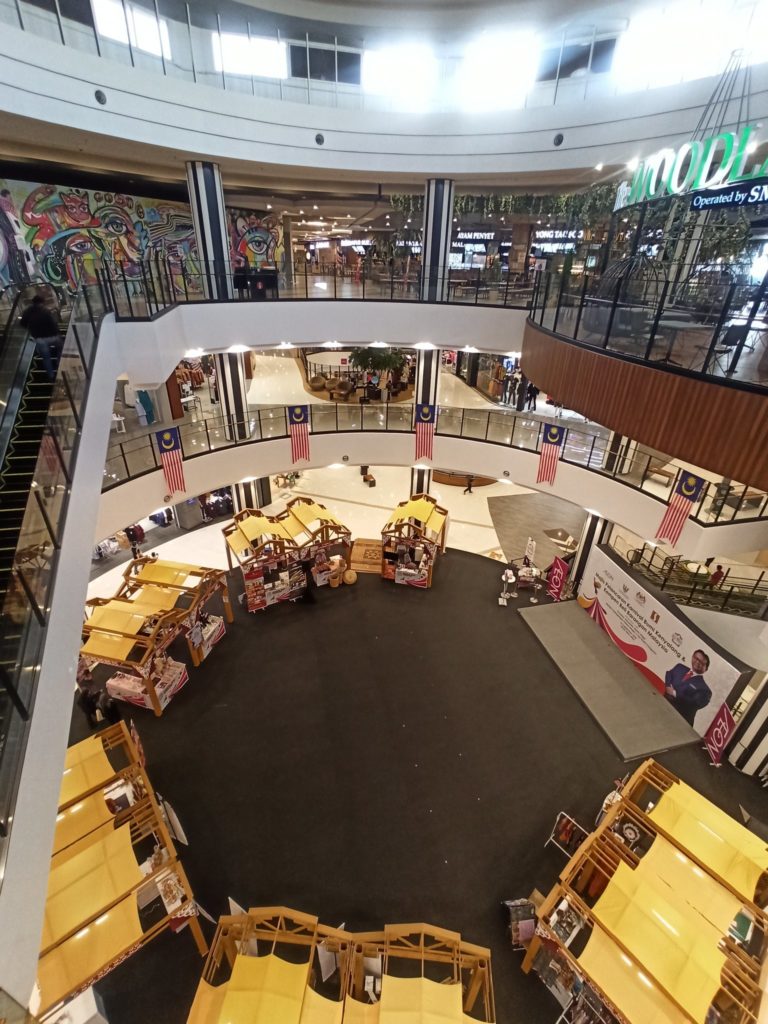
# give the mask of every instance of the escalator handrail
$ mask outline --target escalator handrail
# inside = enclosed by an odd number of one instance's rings
[[[3,333],[0,351],[0,473],[4,463],[7,450],[34,353],[34,345],[27,330],[20,325],[19,321],[23,311],[39,289],[38,285],[24,287],[17,295]],[[15,330],[23,332],[18,347],[12,344]]]

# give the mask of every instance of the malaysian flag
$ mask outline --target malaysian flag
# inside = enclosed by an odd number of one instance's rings
[[[433,460],[433,443],[436,415],[436,405],[416,405],[415,428],[416,437],[415,454],[416,461],[423,458]]]
[[[700,496],[705,480],[689,472],[682,472],[674,492],[669,502],[656,534],[656,539],[661,540],[666,539],[675,547],[693,506]]]
[[[565,427],[546,424],[544,428],[544,433],[539,462],[536,483],[548,482],[551,486],[555,480],[561,447],[565,436]]]
[[[165,479],[171,495],[175,492],[185,493],[186,489],[184,477],[182,453],[180,437],[178,428],[173,427],[156,432],[156,438]]]
[[[289,423],[291,443],[291,459],[294,464],[300,460],[310,461],[309,438],[309,405],[289,407]]]

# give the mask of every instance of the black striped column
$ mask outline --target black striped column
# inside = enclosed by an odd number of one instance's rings
[[[587,513],[578,546],[572,564],[570,576],[570,582],[574,592],[576,592],[584,573],[589,555],[594,547],[607,542],[610,536],[613,523],[594,513]]]
[[[419,494],[428,494],[430,489],[432,476],[432,470],[428,468],[412,467],[411,474],[410,495]]]
[[[226,437],[231,440],[244,440],[250,436],[250,427],[247,400],[247,382],[245,374],[244,353],[224,353],[215,355],[216,382],[220,413],[223,419]]]
[[[213,163],[205,161],[191,161],[186,164],[189,198],[205,295],[208,300],[227,300],[233,297],[230,269],[230,252],[225,204],[219,167]]]
[[[446,301],[448,294],[448,272],[453,216],[454,182],[448,179],[434,178],[427,181],[425,192],[422,252],[423,275],[421,297],[423,301]]]
[[[233,484],[231,489],[233,500],[234,511],[238,512],[247,509],[258,509],[270,504],[272,500],[270,477],[264,477]]]

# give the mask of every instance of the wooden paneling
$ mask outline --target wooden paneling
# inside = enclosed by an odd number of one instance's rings
[[[558,339],[537,326],[526,323],[521,358],[523,373],[543,391],[554,396],[557,401],[594,421],[664,453],[742,483],[768,490],[768,396],[643,365]]]

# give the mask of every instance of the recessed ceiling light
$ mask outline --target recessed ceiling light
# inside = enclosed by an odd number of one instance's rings
[[[293,349],[293,346],[294,347],[292,343],[283,341],[279,344],[278,348],[281,349]]]
[[[271,204],[267,204],[266,209],[268,210],[272,210],[272,206]]]
[[[626,166],[627,170],[635,171],[639,165],[639,158],[635,157],[627,162]]]
[[[231,353],[244,353],[250,350],[249,349],[248,346],[241,344],[235,344],[228,347],[227,351]]]
[[[351,213],[350,215],[349,213],[345,216],[349,219],[351,219]]]
[[[387,344],[380,341],[374,341],[367,347],[376,348],[385,348],[389,346],[385,345]]]
[[[433,343],[424,341],[426,342],[419,342],[414,345],[414,349],[425,350],[433,350],[437,347]]]
[[[299,213],[300,215],[304,215],[305,211],[302,209],[300,209]]]
[[[595,170],[599,172],[602,171],[604,166],[603,163],[597,163],[599,164],[595,165]]]
[[[313,205],[313,210],[318,210],[318,206],[317,205]]]
[[[458,221],[458,220],[455,216],[453,219],[453,223],[457,223]]]

